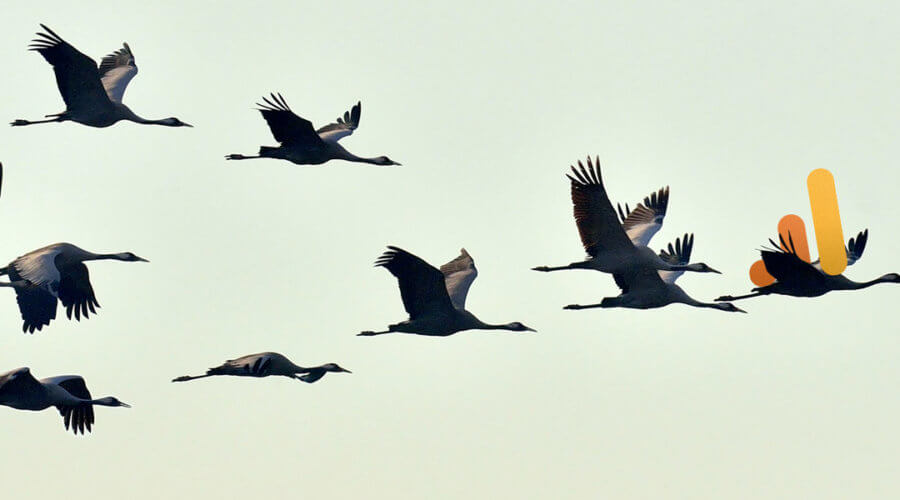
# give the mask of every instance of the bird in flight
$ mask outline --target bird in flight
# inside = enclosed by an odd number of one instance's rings
[[[138,72],[133,53],[127,43],[120,49],[104,57],[99,67],[94,60],[79,51],[46,26],[41,24],[46,33],[39,32],[28,49],[39,52],[53,67],[59,91],[66,105],[66,111],[45,116],[49,119],[33,121],[18,119],[12,122],[11,126],[22,126],[42,123],[72,121],[89,126],[103,128],[124,120],[138,123],[176,127],[191,126],[174,117],[154,120],[141,118],[129,109],[122,101],[127,85]]]
[[[384,166],[401,165],[385,156],[380,156],[371,158],[359,157],[348,151],[339,144],[339,140],[352,134],[359,127],[361,112],[361,103],[357,103],[350,111],[346,112],[334,122],[315,130],[311,122],[295,114],[281,95],[272,93],[269,97],[263,97],[264,104],[257,104],[275,139],[281,144],[277,147],[261,146],[257,156],[247,156],[240,154],[230,154],[225,157],[229,160],[240,160],[264,158],[284,159],[300,165],[319,165],[331,160],[343,160]]]
[[[409,320],[388,326],[388,330],[378,332],[372,331],[361,332],[358,336],[371,336],[397,332],[433,336],[448,336],[460,331],[472,329],[492,330],[535,331],[521,323],[493,324],[484,323],[464,308],[468,290],[478,273],[473,260],[465,249],[460,249],[461,255],[437,269],[413,254],[394,246],[388,246],[388,250],[376,262],[376,266],[384,267],[397,278],[404,306],[409,316]]]
[[[318,381],[328,372],[334,372],[353,373],[334,363],[329,363],[313,367],[303,367],[296,365],[283,355],[275,352],[266,352],[244,356],[236,359],[228,360],[222,365],[208,369],[204,375],[176,377],[172,382],[183,382],[213,376],[218,376],[222,375],[252,377],[283,376],[311,383]]]

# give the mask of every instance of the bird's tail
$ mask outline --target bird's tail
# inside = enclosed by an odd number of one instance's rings
[[[4,268],[0,268],[0,276],[8,274],[8,267],[2,267]]]

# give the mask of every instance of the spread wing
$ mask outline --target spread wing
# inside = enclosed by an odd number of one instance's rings
[[[64,423],[66,430],[71,428],[74,434],[90,432],[94,421],[94,413],[92,405],[88,404],[80,404],[78,405],[57,405],[56,407],[64,419]],[[67,375],[43,379],[42,382],[56,385],[64,389],[74,397],[85,400],[90,400],[92,397],[83,378],[76,375]]]
[[[853,265],[855,263],[860,259],[866,246],[868,235],[868,230],[866,229],[856,235],[856,238],[851,237],[845,249],[847,257],[847,266]],[[818,259],[811,264],[818,270],[822,270],[820,259]]]
[[[440,270],[444,277],[447,291],[454,306],[458,309],[464,309],[468,291],[471,285],[477,276],[477,270],[471,257],[466,250],[462,248],[458,257],[440,267]]]
[[[443,273],[420,258],[398,247],[388,246],[388,250],[376,261],[375,265],[384,267],[398,279],[402,301],[407,312],[412,320],[427,315],[450,314],[455,310],[447,290]]]
[[[761,255],[766,269],[777,281],[793,288],[816,289],[827,286],[825,275],[812,265],[799,257],[793,244],[792,238],[789,233],[789,242],[785,242],[783,237],[779,235],[781,242],[780,246],[769,240],[775,248],[771,250],[762,250]]]
[[[32,394],[45,390],[43,386],[31,375],[30,371],[26,366],[0,375],[0,403],[12,399],[17,399],[19,395]]]
[[[257,103],[260,111],[267,123],[275,139],[286,146],[303,146],[310,147],[324,145],[323,141],[315,131],[310,121],[300,117],[291,110],[283,97],[279,94],[270,94],[270,98],[263,97],[264,104]]]
[[[69,111],[89,112],[112,108],[112,104],[102,83],[96,62],[70,45],[45,25],[41,24],[46,33],[37,32],[37,37],[29,46],[29,50],[37,51],[53,66],[59,91]]]
[[[319,136],[323,141],[332,142],[336,142],[343,138],[352,134],[358,127],[360,122],[361,108],[361,103],[359,102],[349,111],[344,113],[343,117],[338,117],[336,121],[322,127],[316,131]]]
[[[659,255],[661,259],[671,265],[685,265],[689,263],[693,245],[694,235],[686,233],[682,239],[676,238],[675,244],[669,243],[668,250],[664,249],[660,251]],[[683,270],[671,271],[661,270],[657,272],[664,283],[673,284],[684,272]]]
[[[573,175],[567,175],[571,182],[571,193],[576,223],[584,248],[590,256],[595,257],[601,253],[605,252],[628,251],[634,247],[621,225],[609,199],[602,181],[599,168],[599,159],[595,167],[588,156],[587,161],[587,169],[579,160],[578,169],[571,167]]]
[[[33,333],[35,330],[39,331],[52,320],[56,318],[57,298],[46,287],[35,285],[24,279],[12,264],[8,270],[10,282],[24,282],[14,287],[18,306],[23,320],[23,332]]]
[[[100,306],[96,298],[89,279],[89,274],[87,266],[80,262],[64,267],[61,271],[61,276],[58,294],[59,299],[66,308],[67,318],[71,319],[74,310],[75,319],[80,321],[81,316],[88,318],[90,313],[96,314],[95,308]]]
[[[627,203],[623,212],[621,205],[617,206],[619,215],[621,219],[623,228],[634,245],[647,246],[652,238],[661,228],[666,214],[669,197],[669,187],[667,186],[644,198],[643,203],[639,203],[634,210],[629,210]]]
[[[54,244],[28,253],[19,257],[11,263],[11,267],[15,269],[20,277],[35,285],[45,287],[50,293],[55,293],[57,287],[61,277],[58,269],[55,260],[60,251]]]
[[[102,84],[110,100],[121,103],[127,86],[138,71],[133,54],[127,43],[123,43],[123,48],[116,51],[108,55],[103,58],[99,67],[99,72]]]

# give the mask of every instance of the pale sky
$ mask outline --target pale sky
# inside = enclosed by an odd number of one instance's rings
[[[37,377],[81,373],[96,396],[115,395],[134,408],[97,408],[93,435],[73,437],[54,410],[37,413],[0,408],[3,498],[231,498],[281,495],[290,498],[609,498],[626,499],[893,498],[898,496],[900,343],[894,315],[900,290],[895,284],[811,299],[768,297],[741,303],[747,316],[676,305],[657,310],[561,310],[566,303],[592,303],[619,293],[610,276],[595,272],[535,273],[531,266],[569,263],[584,257],[571,215],[566,169],[587,155],[599,155],[611,198],[632,204],[663,185],[672,186],[669,212],[654,248],[694,231],[694,257],[726,273],[684,276],[678,284],[699,300],[749,291],[748,269],[784,214],[799,214],[813,237],[805,180],[812,168],[827,168],[835,175],[845,237],[869,227],[869,246],[846,276],[863,281],[900,269],[897,203],[900,63],[895,52],[900,8],[890,2],[851,5],[841,2],[754,3],[476,2],[384,4],[349,0],[342,2],[131,2],[10,2],[0,20],[2,122],[63,111],[50,65],[26,48],[41,21],[95,60],[129,42],[140,70],[125,95],[125,103],[145,118],[179,117],[195,129],[120,124],[100,130],[71,123],[0,129],[0,160],[4,162],[2,263],[46,244],[65,240],[96,252],[133,251],[152,263],[96,262],[89,269],[102,310],[85,322],[57,320],[38,334],[24,335],[12,290],[0,290],[0,372],[27,365]],[[522,321],[539,334],[471,331],[444,338],[398,335],[359,339],[354,334],[406,319],[395,278],[372,263],[388,244],[398,245],[439,266],[467,248],[480,271],[466,305],[487,322]],[[362,100],[362,126],[342,144],[360,156],[388,155],[405,166],[388,169],[335,162],[317,168],[276,161],[225,162],[224,155],[276,144],[253,104],[269,91],[280,91],[298,114],[321,126]],[[174,376],[197,373],[235,356],[277,350],[304,366],[336,361],[354,374],[330,374],[312,386],[288,379],[215,378],[171,385]]]

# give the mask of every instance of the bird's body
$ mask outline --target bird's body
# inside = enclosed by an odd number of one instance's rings
[[[330,363],[313,367],[303,367],[296,365],[283,355],[275,352],[264,352],[262,353],[243,356],[226,362],[219,366],[208,369],[205,375],[191,376],[184,376],[171,380],[175,382],[180,382],[221,375],[251,377],[283,376],[304,381],[308,383],[313,383],[321,378],[328,372],[350,372],[334,363]]]
[[[594,164],[588,156],[586,168],[579,160],[578,169],[571,167],[574,177],[569,174],[575,221],[587,256],[586,260],[556,267],[540,266],[532,269],[547,272],[568,269],[591,269],[613,274],[630,274],[645,268],[655,270],[683,270],[699,272],[719,272],[702,263],[692,264],[672,264],[662,259],[646,245],[661,226],[668,201],[668,188],[661,189],[652,200],[647,199],[645,205],[640,205],[626,216],[621,210],[617,216],[603,184],[598,161]]]
[[[465,249],[461,249],[461,255],[438,269],[416,256],[397,247],[389,246],[387,251],[376,262],[376,266],[383,266],[398,279],[402,300],[409,317],[407,321],[389,325],[388,330],[379,332],[368,331],[358,334],[363,337],[396,332],[432,336],[448,336],[461,331],[473,329],[492,330],[535,331],[518,322],[503,324],[487,324],[465,309],[465,302],[469,288],[477,275],[474,261]]]
[[[369,158],[359,157],[349,152],[338,143],[341,138],[351,135],[358,127],[361,115],[361,104],[357,103],[352,109],[332,123],[315,130],[311,122],[295,114],[280,94],[272,94],[263,98],[265,104],[258,104],[259,110],[266,121],[275,139],[279,142],[280,146],[261,146],[258,156],[247,156],[240,154],[230,154],[225,157],[230,160],[239,160],[263,158],[281,159],[302,165],[318,165],[333,160],[342,160],[386,166],[399,164],[384,156]]]
[[[23,319],[23,330],[32,333],[36,330],[40,330],[56,317],[57,300],[62,302],[70,319],[74,313],[75,319],[80,321],[81,317],[89,318],[89,313],[97,313],[95,308],[99,306],[89,279],[88,269],[83,262],[94,260],[147,261],[129,252],[110,254],[97,254],[87,251],[69,243],[56,243],[22,255],[0,270],[0,275],[8,275],[11,281],[7,283],[0,283],[0,286],[11,287],[16,291],[18,305]]]
[[[46,117],[50,119],[37,121],[15,120],[12,126],[21,126],[42,123],[71,121],[93,127],[104,128],[123,120],[144,124],[171,126],[191,126],[173,117],[155,120],[145,119],[136,114],[122,102],[126,87],[138,70],[130,47],[126,44],[119,50],[104,57],[99,67],[94,60],[80,52],[43,24],[41,26],[48,33],[40,33],[29,48],[38,52],[53,66],[58,87],[66,106],[66,110]]]
[[[94,421],[93,405],[130,407],[111,396],[93,400],[82,377],[75,375],[60,376],[36,380],[31,374],[29,368],[20,368],[0,375],[0,404],[21,410],[40,411],[52,406],[57,408],[64,419],[64,425],[67,430],[71,427],[75,434],[89,432]]]
[[[807,262],[797,255],[791,236],[789,234],[787,242],[780,236],[781,245],[777,245],[774,241],[770,241],[774,248],[770,250],[761,250],[761,255],[767,271],[776,281],[766,286],[753,288],[749,294],[741,296],[722,296],[715,300],[739,300],[766,295],[782,295],[811,298],[821,296],[831,291],[863,289],[881,283],[900,283],[900,273],[889,273],[867,282],[857,282],[849,279],[842,275],[830,275],[824,272],[818,262]],[[849,240],[846,250],[848,266],[857,262],[864,252],[869,231],[865,230]]]
[[[604,298],[599,304],[585,305],[574,304],[566,306],[565,309],[608,308],[617,307],[639,309],[648,309],[664,307],[670,304],[680,303],[695,307],[716,309],[731,312],[745,312],[729,303],[705,303],[694,299],[674,282],[685,272],[681,270],[654,270],[648,266],[626,274],[614,274],[615,281],[622,291],[619,296]],[[674,246],[670,243],[667,250],[660,251],[659,258],[674,265],[679,265],[689,262],[693,244],[693,235],[684,234],[683,240],[677,238]]]

